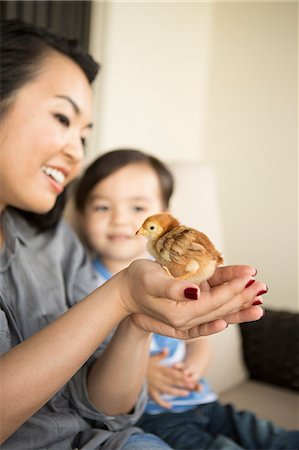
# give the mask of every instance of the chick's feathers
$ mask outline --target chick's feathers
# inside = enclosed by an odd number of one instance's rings
[[[205,234],[193,228],[182,225],[173,217],[170,214],[162,213],[147,218],[137,233],[145,236],[148,240],[147,248],[150,254],[176,278],[187,279],[198,284],[206,280],[212,276],[217,266],[223,263],[223,258]]]

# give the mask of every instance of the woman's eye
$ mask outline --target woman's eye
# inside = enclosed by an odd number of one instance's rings
[[[54,116],[63,126],[68,127],[70,125],[70,121],[67,116],[64,115],[59,113],[55,113],[57,114],[54,114]]]

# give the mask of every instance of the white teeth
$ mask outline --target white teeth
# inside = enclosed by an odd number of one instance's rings
[[[42,169],[42,171],[53,178],[57,183],[62,184],[63,184],[64,180],[65,180],[65,176],[60,170],[45,166],[43,166]]]

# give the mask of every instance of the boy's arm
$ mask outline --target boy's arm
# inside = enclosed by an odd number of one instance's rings
[[[196,382],[203,376],[210,364],[212,359],[213,354],[211,345],[207,337],[200,337],[199,338],[190,340],[186,342],[186,355],[182,365],[187,374],[189,374],[193,381]]]

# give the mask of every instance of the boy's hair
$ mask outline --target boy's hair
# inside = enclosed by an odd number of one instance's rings
[[[89,195],[94,186],[121,168],[133,163],[140,163],[149,165],[155,172],[159,181],[163,203],[165,208],[169,207],[169,203],[174,187],[174,178],[172,174],[165,164],[153,156],[138,150],[132,149],[117,149],[103,154],[90,164],[79,181],[75,194],[75,206],[77,210],[81,212],[84,211]]]
[[[21,21],[13,19],[1,21],[0,26],[0,59],[1,65],[0,88],[0,120],[4,118],[18,91],[27,83],[34,79],[38,74],[43,61],[52,51],[56,51],[72,59],[82,70],[91,84],[94,79],[99,69],[99,65],[95,62],[91,56],[82,49],[76,40],[71,40],[52,32]],[[41,230],[46,229],[57,224],[63,212],[66,201],[66,190],[58,197],[55,205],[52,210],[45,214],[36,214],[14,208],[31,223]]]

